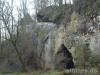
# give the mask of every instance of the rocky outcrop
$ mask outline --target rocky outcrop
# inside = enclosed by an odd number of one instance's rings
[[[72,11],[72,5],[69,4],[63,5],[62,6],[56,6],[54,5],[54,6],[50,6],[40,10],[41,10],[37,13],[37,19],[39,22],[53,22],[53,23],[56,23],[58,26],[61,22],[64,22],[65,20],[67,21],[67,20],[70,20],[70,18],[69,18],[72,12],[74,11]],[[69,8],[69,7],[71,7]],[[66,19],[68,19],[66,20]],[[66,23],[68,23],[66,22]]]
[[[42,63],[41,64],[42,68],[45,69],[49,69],[54,68],[53,62],[54,64],[53,60],[54,62],[54,54],[53,56],[54,48],[54,40],[56,35],[56,31],[57,29],[56,24],[47,22],[39,22],[41,23],[36,23],[36,25],[34,27],[34,32],[37,33],[38,39],[37,52],[35,53],[38,53],[38,57],[39,56]]]
[[[100,54],[100,33],[95,33],[92,37],[91,35],[90,42],[90,48],[92,52],[93,57],[94,56],[98,56],[99,58]]]

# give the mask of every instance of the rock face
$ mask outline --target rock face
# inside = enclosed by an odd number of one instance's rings
[[[35,24],[33,30],[36,29],[45,30],[49,31],[53,29],[54,29],[56,24],[49,22],[39,22]]]
[[[45,62],[44,67],[48,69],[54,68],[53,62],[54,60],[54,43],[56,42],[54,42],[56,34],[56,28],[52,28],[52,31],[50,31],[43,41],[44,41],[44,53],[42,55],[44,56],[42,57],[44,60],[44,64]]]
[[[34,24],[28,25],[27,26],[26,32],[27,32],[31,33],[33,42],[33,45],[36,46],[32,51],[28,52],[28,55],[26,56],[30,56],[30,54],[32,58],[29,60],[27,60],[27,59],[31,58],[30,57],[26,59],[28,64],[29,65],[34,65],[34,61],[35,59],[35,62],[38,68],[47,69],[55,68],[54,67],[54,52],[55,38],[57,30],[56,24],[49,22],[39,22]],[[33,63],[29,63],[31,60]],[[33,55],[32,53],[33,51]]]
[[[63,57],[63,53],[61,53],[59,54],[59,50],[62,44],[63,43],[68,49],[71,54],[70,55],[71,59],[70,63],[74,64],[73,65],[73,66],[69,66],[71,67],[67,66],[66,68],[74,68],[74,66],[74,65],[76,66],[77,65],[79,67],[84,67],[85,64],[85,66],[88,65],[92,65],[88,63],[91,63],[91,53],[94,59],[94,57],[97,58],[93,60],[97,62],[95,63],[99,63],[100,57],[99,59],[100,55],[100,33],[98,32],[96,32],[92,35],[89,34],[85,35],[81,35],[78,33],[73,33],[66,31],[64,31],[64,27],[62,26],[58,28],[50,31],[47,36],[45,40],[44,47],[44,49],[45,47],[43,56],[45,63],[45,68],[50,68],[52,67],[53,69],[54,64],[56,67],[56,63],[55,65],[56,62],[58,66],[58,64],[60,65],[59,68],[64,68],[65,66],[64,65],[62,62],[62,66],[60,62],[63,60],[65,61],[67,60],[67,56],[65,60],[65,57]],[[58,59],[57,61],[55,60],[57,57]],[[89,47],[87,46],[88,44],[89,46]],[[58,52],[58,55],[55,54],[57,54]],[[56,58],[54,59],[52,58]]]
[[[65,48],[64,41],[66,36],[66,32],[63,31],[63,27],[61,25],[61,27],[57,29],[55,27],[53,31],[53,28],[52,31],[49,32],[44,41],[44,51],[42,55],[44,55],[42,57],[44,61],[44,65],[45,69],[53,69],[51,68],[65,69],[75,68],[75,65],[74,65],[72,53],[69,51],[68,50],[66,46]]]
[[[54,44],[55,35],[52,34],[56,34],[55,33],[51,31],[47,37],[46,38],[44,46],[44,51],[43,55],[44,57],[43,58],[45,62],[45,68],[49,69],[54,68],[53,62],[54,58],[54,53],[52,52],[54,52],[53,48]]]
[[[91,37],[90,40],[90,48],[92,52],[93,55],[99,55],[100,57],[100,33],[95,33],[97,34],[93,34],[95,35]]]
[[[47,22],[52,22],[57,24],[58,25],[59,25],[57,29],[51,30],[48,32],[48,36],[47,36],[45,41],[44,44],[44,53],[42,58],[45,57],[44,59],[45,63],[45,67],[49,68],[54,65],[55,59],[52,58],[58,58],[57,62],[55,63],[60,63],[60,57],[62,61],[63,58],[64,60],[63,53],[61,53],[57,56],[56,55],[58,52],[59,54],[59,48],[61,47],[62,43],[66,46],[71,54],[70,56],[74,56],[71,58],[75,61],[74,62],[71,60],[72,63],[76,63],[73,66],[77,64],[77,65],[84,66],[88,61],[89,63],[88,58],[90,57],[91,53],[90,53],[92,50],[92,54],[100,55],[99,54],[100,49],[99,45],[100,47],[100,42],[99,38],[100,38],[99,34],[95,34],[95,32],[91,33],[92,28],[90,28],[92,25],[92,23],[88,22],[86,22],[86,19],[80,18],[80,15],[75,13],[72,16],[73,11],[70,10],[72,9],[67,9],[67,5],[65,8],[65,5],[61,7],[62,8],[56,6],[48,7],[38,12],[37,17],[38,21]],[[88,50],[88,46],[86,49],[87,44],[91,45],[90,46]],[[90,37],[93,33],[96,36]],[[63,27],[63,25],[66,25],[66,28]],[[61,66],[59,67],[63,67],[63,68],[65,67]],[[85,61],[86,59],[87,61],[87,62]],[[47,11],[49,12],[44,12]],[[51,66],[47,66],[50,65],[51,65]],[[60,12],[59,10],[60,8]],[[68,11],[65,11],[66,10]],[[54,64],[51,64],[52,63]]]
[[[54,60],[53,57],[54,59],[53,54],[54,49],[53,51],[55,37],[56,33],[56,29],[57,29],[55,24],[54,23],[44,22],[39,22],[41,23],[36,23],[36,25],[34,27],[34,32],[39,31],[36,33],[40,33],[38,35],[38,44],[37,48],[38,47],[37,51],[38,55],[41,59],[42,63],[41,66],[42,64],[42,68],[46,69],[50,69],[54,67],[53,62]],[[40,38],[42,40],[39,41]]]

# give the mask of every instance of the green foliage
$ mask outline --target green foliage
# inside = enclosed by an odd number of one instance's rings
[[[88,62],[89,60],[89,58],[91,54],[91,52],[89,48],[89,44],[84,44],[81,46],[79,47],[82,47],[84,56],[85,61]]]
[[[76,32],[77,31],[78,19],[78,15],[74,12],[71,16],[71,26],[72,32]]]
[[[98,67],[98,66],[100,62],[100,57],[99,59],[100,56],[96,55],[95,56],[91,55],[91,58],[90,56],[89,61],[92,67]]]
[[[64,11],[61,9],[56,9],[58,10],[54,11],[49,20],[52,21],[57,22],[62,16],[63,14],[64,16]]]
[[[100,61],[100,57],[99,59],[100,56],[96,55],[92,55],[92,53],[89,47],[89,44],[80,44],[82,45],[78,45],[75,50],[76,57],[76,61],[75,59],[77,67],[87,66],[86,67],[88,66],[89,67],[96,67],[97,68]]]
[[[75,64],[79,66],[77,67],[81,67],[85,65],[86,65],[87,62],[90,63],[90,60],[89,59],[91,55],[91,50],[89,48],[89,44],[82,44],[78,46],[77,46],[75,50],[76,57],[76,61],[77,63]],[[88,63],[88,65],[89,65],[89,64]]]

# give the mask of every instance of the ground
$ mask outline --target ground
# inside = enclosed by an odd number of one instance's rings
[[[60,72],[54,71],[43,72],[39,71],[35,71],[31,73],[17,73],[5,74],[0,74],[1,75],[60,75]]]
[[[1,75],[100,75],[100,74],[74,74],[68,73],[66,74],[62,71],[49,71],[45,72],[41,71],[43,72],[39,71],[35,71],[31,73],[17,73],[5,74],[0,74]]]

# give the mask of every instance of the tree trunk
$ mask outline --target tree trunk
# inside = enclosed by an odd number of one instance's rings
[[[63,0],[59,0],[59,5],[60,7],[63,3]]]
[[[17,47],[16,44],[12,43],[14,47],[17,54],[19,60],[21,64],[22,72],[27,72],[27,70],[26,65],[22,57],[22,56]]]
[[[1,26],[0,27],[0,51],[1,49]],[[0,24],[1,25],[1,22]]]

